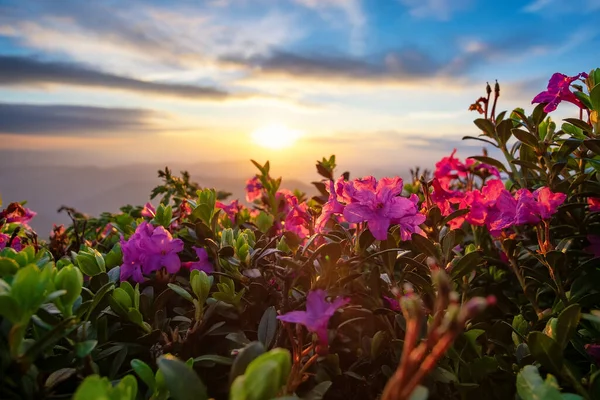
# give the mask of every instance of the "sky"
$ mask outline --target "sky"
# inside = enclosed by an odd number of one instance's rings
[[[430,166],[457,146],[462,157],[481,153],[481,142],[461,142],[462,136],[479,134],[471,121],[479,116],[467,107],[483,94],[486,82],[500,81],[502,89],[499,110],[520,106],[531,111],[531,99],[544,88],[554,71],[572,75],[598,67],[600,0],[519,0],[239,0],[153,1],[0,0],[0,156],[27,163],[109,166],[148,163],[268,160],[283,174],[301,178],[314,171],[314,160],[335,153],[341,166],[360,169],[413,165]],[[575,108],[563,107],[564,116],[575,115]]]

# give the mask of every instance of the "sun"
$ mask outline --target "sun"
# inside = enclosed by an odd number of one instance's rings
[[[273,149],[281,149],[288,148],[294,145],[294,144],[300,136],[300,132],[291,129],[282,124],[271,124],[257,128],[251,135],[253,141],[257,144],[262,147]]]

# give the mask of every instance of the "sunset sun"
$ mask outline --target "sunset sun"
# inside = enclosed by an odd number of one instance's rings
[[[282,149],[290,147],[296,142],[300,135],[300,132],[289,128],[284,125],[276,124],[271,124],[260,127],[251,133],[252,141],[262,147],[273,149]]]

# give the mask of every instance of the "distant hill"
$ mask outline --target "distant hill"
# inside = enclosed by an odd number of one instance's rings
[[[151,190],[160,183],[156,172],[165,165],[152,165],[146,164],[115,167],[85,167],[44,165],[26,166],[2,165],[0,169],[0,192],[4,203],[27,200],[30,208],[39,214],[30,223],[42,237],[46,237],[54,224],[69,223],[68,217],[65,213],[58,214],[56,209],[65,204],[90,215],[98,215],[103,211],[115,212],[125,204],[142,205],[149,200]],[[176,173],[184,169],[189,171],[193,180],[202,186],[232,192],[231,199],[238,198],[242,200],[245,196],[245,182],[254,172],[247,162],[241,163],[231,162],[229,163],[206,163],[179,166],[169,163],[169,167]],[[312,195],[316,192],[312,185],[296,180],[287,180],[283,179],[282,187],[290,190],[298,189]],[[211,171],[219,171],[213,176]]]

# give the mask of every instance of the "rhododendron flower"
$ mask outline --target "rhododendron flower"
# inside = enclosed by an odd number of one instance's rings
[[[459,159],[454,157],[457,150],[455,148],[449,157],[445,157],[435,164],[436,168],[434,172],[434,177],[438,179],[440,183],[443,187],[447,188],[451,180],[458,178],[460,176],[466,176],[465,166],[461,163]]]
[[[582,109],[586,108],[584,104],[570,91],[570,85],[576,80],[582,78],[587,78],[587,74],[583,72],[575,76],[570,77],[560,73],[553,74],[548,83],[547,90],[540,93],[532,99],[532,104],[537,103],[548,103],[544,108],[544,112],[548,113],[554,111],[560,103],[562,101],[566,101],[576,105],[577,106]]]
[[[592,212],[600,212],[600,198],[597,198],[589,197],[587,201],[587,202],[589,206],[589,210]]]
[[[23,248],[22,242],[20,237],[16,236],[11,243],[11,248],[18,252],[22,250]],[[11,236],[3,233],[0,233],[0,250],[5,249],[8,244],[10,240]]]
[[[584,347],[588,355],[593,359],[596,364],[600,364],[600,344],[586,344]]]
[[[486,174],[500,178],[500,173],[498,169],[492,165],[476,161],[475,159],[470,158],[465,161],[464,167],[459,166],[457,170],[467,172],[465,171],[471,170],[478,173],[482,174]]]
[[[258,176],[256,176],[246,181],[246,200],[250,203],[261,197],[261,193],[263,186]]]
[[[20,203],[14,203],[8,204],[8,207],[0,213],[0,220],[4,219],[7,224],[15,223],[16,224],[20,224],[29,229],[28,222],[38,214],[28,208],[23,207]]]
[[[147,202],[141,212],[141,216],[147,218],[154,218],[156,214],[156,211],[153,205],[149,202]]]
[[[317,219],[315,227],[317,232],[322,232],[326,224],[329,220],[331,216],[335,214],[339,214],[343,213],[344,206],[338,201],[334,182],[330,180],[328,189],[329,195],[328,201],[323,205],[320,216]]]
[[[177,253],[183,250],[183,242],[179,239],[173,239],[170,233],[164,227],[160,226],[155,228],[147,222],[143,222],[136,229],[133,235],[126,241],[121,236],[121,245],[123,256],[123,263],[121,267],[120,276],[120,280],[126,280],[132,277],[137,282],[143,282],[143,274],[147,275],[154,271],[158,271],[161,267],[165,267],[169,273],[175,273],[180,269],[181,263]]]
[[[431,198],[433,201],[439,208],[443,216],[446,216],[450,214],[454,211],[453,204],[459,204],[464,196],[464,192],[448,190],[443,187],[438,179],[439,178],[434,178],[432,183],[433,191],[431,194]]]
[[[308,207],[306,203],[299,204],[298,200],[296,196],[290,195],[287,199],[290,209],[285,219],[285,230],[295,233],[299,238],[303,239],[310,235],[308,227],[311,223],[311,217],[308,211]]]
[[[203,271],[208,274],[214,272],[214,268],[212,264],[209,260],[208,254],[206,249],[193,246],[192,248],[194,249],[199,261],[185,262],[181,265],[190,270],[196,270]]]
[[[238,212],[239,212],[240,206],[238,200],[232,200],[229,205],[225,205],[225,204],[219,201],[216,202],[216,208],[222,209],[229,218],[232,224],[235,223],[235,219]]]
[[[324,290],[319,289],[310,292],[307,297],[306,306],[306,311],[292,311],[277,317],[280,320],[291,323],[296,323],[304,325],[309,331],[317,334],[320,344],[324,346],[328,345],[327,325],[330,319],[338,309],[349,303],[350,299],[344,298],[337,298],[331,303],[326,300],[327,294]]]
[[[517,202],[515,217],[515,224],[518,225],[532,224],[536,224],[540,222],[539,210],[539,206],[535,199],[534,195],[527,189],[523,188],[518,190],[515,195]]]
[[[398,299],[385,296],[383,296],[383,297],[387,304],[389,309],[393,310],[394,311],[401,311],[400,303]]]
[[[556,213],[559,206],[564,203],[567,196],[562,193],[554,193],[547,187],[543,187],[536,190],[533,195],[538,203],[539,214],[542,219],[549,219],[552,215]]]
[[[399,224],[407,232],[418,230],[418,225],[424,221],[423,216],[419,213],[414,199],[409,199],[397,196],[402,192],[403,182],[399,177],[381,179],[378,183],[374,177],[369,177],[351,182],[346,185],[347,191],[352,200],[344,209],[343,214],[345,219],[352,223],[367,222],[368,228],[377,240],[386,240],[389,226],[394,223]]]
[[[592,254],[595,258],[600,257],[600,236],[594,235],[588,235],[587,238],[590,244],[589,246],[585,248],[585,252]]]

